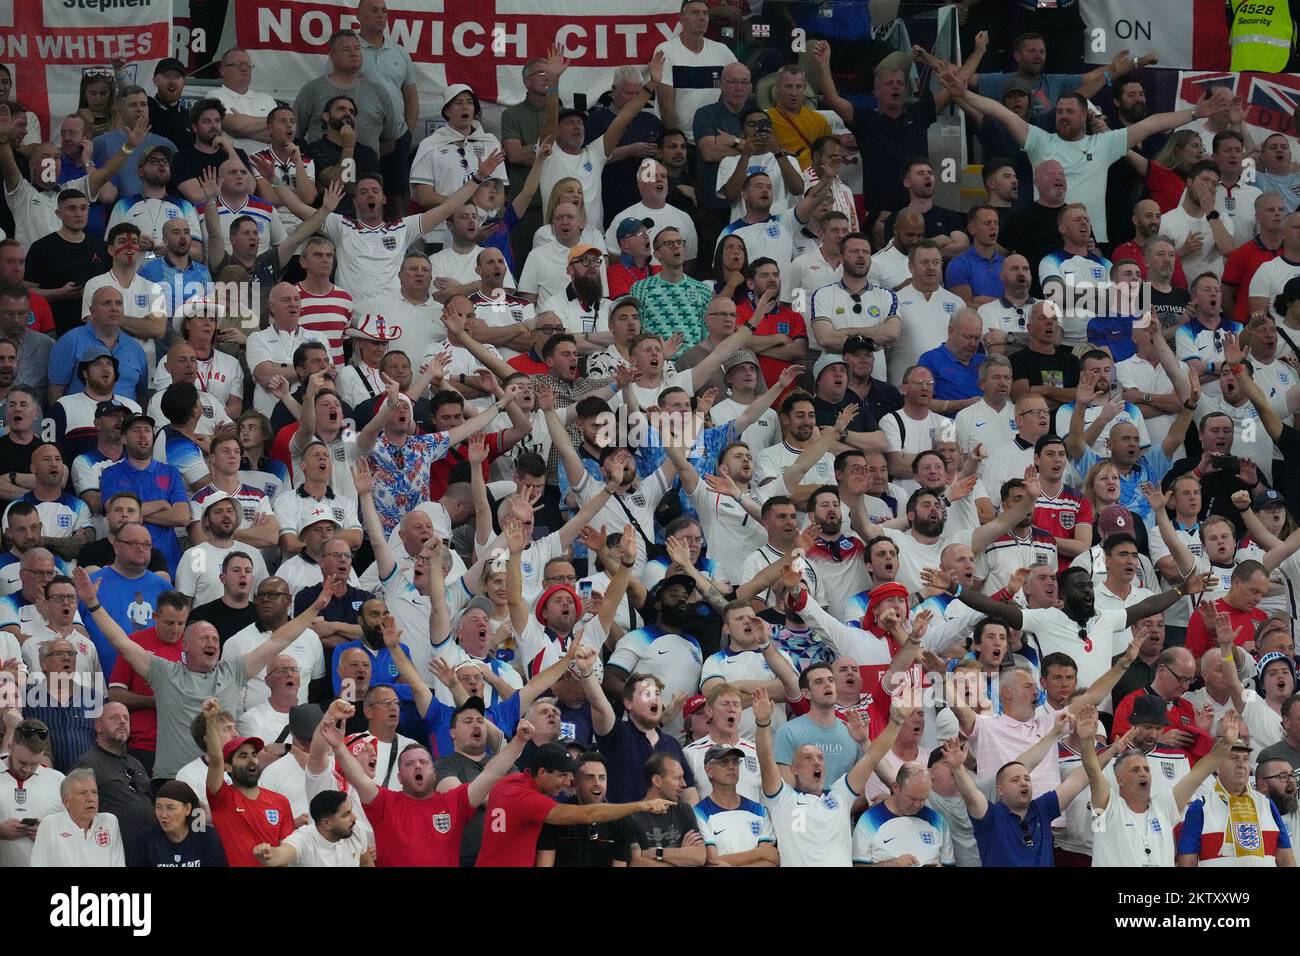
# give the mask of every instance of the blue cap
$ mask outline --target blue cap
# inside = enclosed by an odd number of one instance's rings
[[[1252,504],[1253,509],[1257,511],[1271,507],[1286,507],[1286,502],[1282,495],[1274,489],[1266,489],[1257,494],[1254,498]]]
[[[624,219],[619,222],[616,232],[616,240],[620,242],[644,228],[649,229],[654,225],[653,220],[649,218],[638,219],[629,217]]]

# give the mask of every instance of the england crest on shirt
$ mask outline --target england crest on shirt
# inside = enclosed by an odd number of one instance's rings
[[[780,228],[779,224],[773,223],[766,228],[766,232],[769,237],[776,239],[780,237]]]
[[[751,773],[758,773],[759,771],[758,762],[756,756],[747,754],[744,758],[744,763],[747,771]]]
[[[952,302],[945,302],[943,307],[945,312],[950,315],[954,314],[956,309],[956,303]]]
[[[340,507],[332,507],[332,511],[335,521],[342,526],[344,518],[344,510]]]
[[[1064,510],[1059,514],[1059,521],[1062,529],[1068,531],[1074,528],[1076,520],[1075,512]]]
[[[71,525],[71,515],[65,513],[57,515],[57,524],[62,529],[68,529]]]
[[[593,171],[593,163],[589,160],[582,165],[583,170],[589,173]]]
[[[1256,823],[1243,822],[1233,824],[1233,834],[1235,842],[1241,850],[1252,851],[1259,849],[1261,845],[1260,830]]]
[[[138,308],[145,308],[148,304],[148,296],[145,294],[137,294],[135,297],[135,303]]]
[[[751,832],[754,836],[760,836],[762,827],[760,820],[751,820],[749,824]]]
[[[450,814],[444,813],[437,813],[432,816],[432,823],[434,828],[438,833],[445,834],[449,832],[451,828],[451,818]]]
[[[389,251],[394,251],[397,247],[397,242],[396,237],[390,236],[384,236],[382,239],[382,244],[385,249]]]
[[[1095,266],[1091,268],[1092,278],[1096,281],[1102,280],[1105,271],[1099,266]]]
[[[920,839],[922,843],[928,846],[931,846],[935,844],[935,835],[931,832],[922,832],[920,835]]]
[[[778,322],[777,325],[778,334],[787,335],[790,333],[790,323],[786,322]]]
[[[24,789],[15,788],[13,794],[16,805],[21,806],[26,805],[28,798],[28,792]]]
[[[830,793],[827,793],[822,796],[821,802],[825,808],[831,811],[836,811],[839,805],[834,795]]]
[[[1175,778],[1175,768],[1170,764],[1166,762],[1161,762],[1161,769],[1165,777],[1171,781]]]
[[[274,826],[279,824],[280,818],[280,810],[272,808],[267,808],[265,811],[265,815],[268,823]]]
[[[96,845],[102,848],[107,848],[111,841],[111,836],[107,829],[100,828],[96,833],[95,838]]]

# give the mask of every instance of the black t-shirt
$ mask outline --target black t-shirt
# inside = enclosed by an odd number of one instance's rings
[[[1043,257],[1061,247],[1061,238],[1057,225],[1057,218],[1061,207],[1049,208],[1036,202],[1012,215],[1007,232],[1000,233],[999,242],[1010,250],[1024,255],[1028,261],[1032,276],[1031,293],[1037,297],[1042,297],[1042,290],[1038,278],[1038,267]]]
[[[965,233],[966,216],[958,211],[935,205],[923,214],[923,218],[925,226],[925,237],[932,238],[948,235],[953,232]]]
[[[477,761],[457,752],[436,760],[434,767],[436,780],[440,781],[447,777],[454,777],[464,784],[468,784],[477,778],[491,758],[487,755]],[[484,810],[480,807],[475,810],[474,814],[466,824],[462,833],[459,863],[461,867],[474,867],[477,859],[481,843],[484,818]]]
[[[149,121],[152,132],[169,140],[181,151],[193,146],[194,137],[188,109],[184,108],[179,101],[171,107],[164,105],[155,95],[148,98]]]
[[[1166,293],[1151,287],[1151,311],[1159,319],[1162,331],[1182,324],[1186,307],[1189,301],[1189,296],[1186,290],[1171,285],[1170,291]]]
[[[193,609],[188,617],[189,622],[203,621],[211,624],[216,628],[223,648],[228,639],[250,625],[257,623],[257,615],[251,602],[246,608],[233,608],[226,604],[222,597]]]
[[[687,833],[698,830],[696,817],[692,808],[680,800],[668,812],[660,814],[637,812],[626,818],[631,832],[631,839],[642,851],[661,847],[665,849],[680,848]]]
[[[1253,496],[1268,487],[1261,478],[1257,486],[1249,487],[1242,483],[1236,472],[1212,471],[1200,477],[1202,493],[1202,510],[1199,517],[1202,521],[1211,514],[1224,517],[1233,523],[1236,537],[1240,539],[1247,533],[1242,515],[1230,499],[1236,491],[1246,490]],[[1162,489],[1168,491],[1176,479],[1190,472],[1199,465],[1202,452],[1199,439],[1187,448],[1188,456],[1175,463],[1161,482]],[[1300,441],[1295,430],[1285,426],[1277,446],[1284,456],[1300,451]],[[1293,500],[1288,496],[1287,500],[1289,505]]]
[[[933,95],[927,90],[918,98],[908,104],[899,118],[893,120],[873,108],[859,107],[855,109],[852,130],[859,143],[871,145],[862,152],[864,183],[868,184],[867,205],[874,212],[899,208],[908,203],[908,196],[902,184],[902,165],[912,157],[929,155],[928,130],[937,117]]]
[[[101,538],[85,544],[78,553],[77,558],[79,566],[105,567],[114,563],[115,559],[115,551],[111,541],[106,538]],[[148,570],[157,573],[169,574],[167,559],[157,547],[152,548]]]
[[[1077,387],[1079,378],[1080,366],[1079,361],[1070,349],[1064,346],[1057,346],[1053,354],[1045,355],[1026,348],[1011,357],[1013,380],[1028,379],[1030,386],[1045,386],[1070,389]]]
[[[168,189],[172,194],[180,195],[179,185],[191,179],[198,179],[205,170],[210,168],[216,171],[229,157],[224,149],[211,153],[200,152],[195,145],[180,150],[172,159],[172,177]],[[252,174],[253,168],[245,151],[236,148],[237,155]]]
[[[818,427],[828,427],[834,425],[840,412],[845,408],[857,406],[858,414],[849,426],[849,430],[865,432],[880,430],[878,421],[852,391],[846,390],[845,397],[838,402],[833,402],[819,397],[813,398]]]
[[[1283,424],[1282,430],[1275,443],[1278,450],[1288,464],[1281,477],[1281,486],[1278,490],[1282,493],[1293,519],[1300,513],[1300,433],[1290,425]]]
[[[18,444],[13,441],[11,435],[0,436],[0,474],[6,475],[11,472],[22,474],[31,473],[31,460],[35,450],[46,443],[36,437],[28,444]]]
[[[609,868],[615,860],[630,863],[633,833],[626,818],[605,823],[558,826],[544,825],[538,840],[537,849],[555,851],[555,867]]]
[[[33,242],[27,254],[24,278],[43,289],[58,289],[71,282],[82,286],[90,279],[109,270],[111,261],[104,243],[88,234],[79,242],[72,242],[65,239],[56,231]],[[49,303],[58,335],[80,326],[84,317],[81,312],[81,292],[67,298],[51,299]]]
[[[126,860],[128,867],[157,868],[184,867],[227,867],[227,858],[219,837],[213,828],[193,831],[179,843],[172,843],[157,824],[140,835],[133,846],[128,846]]]
[[[110,753],[96,744],[76,761],[73,768],[90,768],[94,773],[98,790],[100,811],[113,814],[117,818],[123,843],[128,850],[147,829],[156,824],[150,792],[150,777],[139,760],[129,754],[121,756]]]

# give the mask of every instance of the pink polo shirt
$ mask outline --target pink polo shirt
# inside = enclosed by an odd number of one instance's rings
[[[977,717],[970,739],[976,757],[978,780],[991,779],[1003,765],[1016,759],[1026,750],[1052,730],[1054,719],[1040,710],[1030,721],[1021,722],[1006,714]],[[1057,788],[1060,783],[1057,748],[1050,748],[1048,754],[1031,773],[1034,799]]]

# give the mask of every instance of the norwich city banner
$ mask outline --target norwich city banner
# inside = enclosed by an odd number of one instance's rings
[[[562,101],[591,106],[610,86],[614,69],[624,65],[647,65],[656,47],[675,32],[681,0],[489,0],[389,0],[389,37],[409,52],[417,70],[421,115],[428,123],[440,115],[442,91],[452,84],[467,83],[484,103],[517,103],[524,98],[521,70],[527,60],[545,55],[551,44],[559,42],[572,62],[560,82]],[[234,0],[234,43],[248,50],[256,66],[256,87],[290,103],[304,83],[329,71],[326,42],[336,29],[357,27],[355,0]],[[428,132],[424,129],[416,131],[417,140]]]

